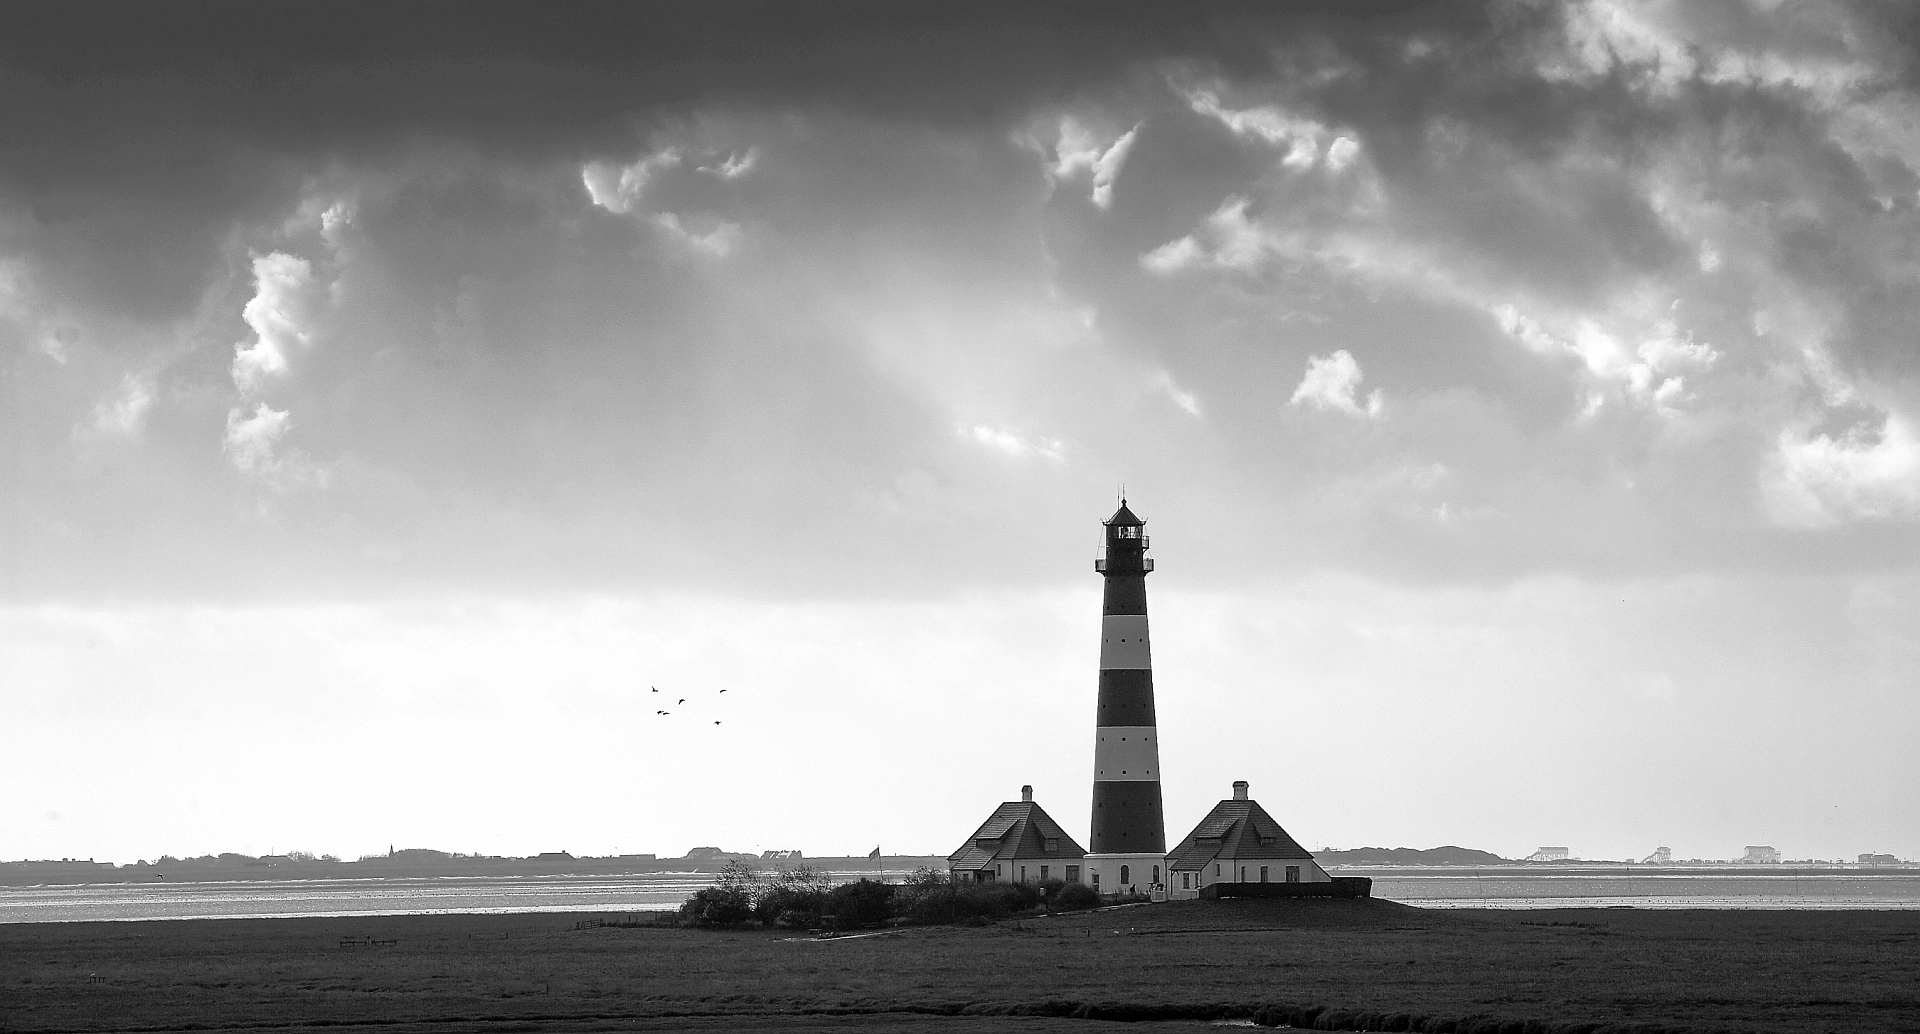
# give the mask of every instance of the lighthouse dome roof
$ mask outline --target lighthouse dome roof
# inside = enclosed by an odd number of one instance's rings
[[[1132,512],[1123,499],[1119,508],[1103,525],[1110,527],[1117,526],[1144,526],[1144,521]]]

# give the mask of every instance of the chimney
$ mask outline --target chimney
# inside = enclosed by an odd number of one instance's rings
[[[1249,782],[1243,780],[1233,782],[1233,799],[1239,801],[1243,801],[1248,799]]]
[[[1031,803],[1033,799],[1033,789],[1031,785],[1023,785],[1021,789],[1022,799],[1023,803]]]

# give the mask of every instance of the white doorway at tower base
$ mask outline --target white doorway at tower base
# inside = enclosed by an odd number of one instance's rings
[[[1167,857],[1160,853],[1138,853],[1134,854],[1089,854],[1084,857],[1085,873],[1083,881],[1103,894],[1137,893],[1159,900],[1165,900],[1166,889]]]

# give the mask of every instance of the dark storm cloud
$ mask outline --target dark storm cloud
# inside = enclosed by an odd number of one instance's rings
[[[286,541],[222,575],[378,581],[406,574],[619,585],[664,568],[690,579],[917,579],[925,539],[1058,506],[1122,478],[1180,484],[1193,518],[1221,522],[1218,573],[1275,512],[1305,544],[1262,562],[1457,577],[1658,565],[1676,553],[1773,555],[1703,527],[1772,535],[1756,484],[1781,489],[1774,519],[1822,526],[1908,514],[1901,398],[1911,398],[1915,150],[1904,137],[1907,18],[1821,5],[1760,19],[1745,5],[1624,5],[1591,4],[611,5],[64,6],[30,11],[0,47],[0,302],[15,310],[0,330],[72,366],[25,368],[46,469],[68,484],[29,507],[53,557],[118,551],[97,577],[210,566],[230,542]],[[154,493],[195,496],[176,523],[112,518]],[[102,457],[144,431],[145,465],[115,480]],[[814,545],[807,563],[785,563],[768,512]],[[195,488],[171,489],[150,454],[170,449]],[[275,533],[205,531],[260,518]],[[1312,367],[1345,378],[1301,394]]]
[[[1268,40],[1304,25],[1347,25],[1366,17],[1431,19],[1472,9],[1461,5],[1341,4],[1274,17],[1269,5],[1238,3],[1175,9],[1148,4],[960,5],[869,3],[788,4],[458,3],[269,5],[203,2],[180,5],[99,4],[39,5],[13,11],[0,50],[0,126],[9,144],[0,161],[0,188],[22,224],[14,231],[52,264],[104,288],[96,300],[144,315],[178,313],[232,221],[259,217],[283,204],[312,168],[327,161],[358,162],[428,139],[464,143],[491,161],[529,163],[630,148],[651,118],[695,104],[777,108],[846,108],[882,117],[977,127],[1005,123],[1033,104],[1101,85],[1144,59],[1196,57],[1230,70],[1263,68]]]

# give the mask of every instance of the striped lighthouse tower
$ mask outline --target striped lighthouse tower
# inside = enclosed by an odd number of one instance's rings
[[[1096,561],[1096,570],[1104,576],[1104,589],[1090,846],[1086,859],[1090,881],[1104,894],[1136,890],[1146,894],[1162,888],[1166,851],[1145,586],[1145,576],[1154,569],[1143,521],[1132,513],[1123,498],[1120,507],[1105,524],[1104,557]]]

